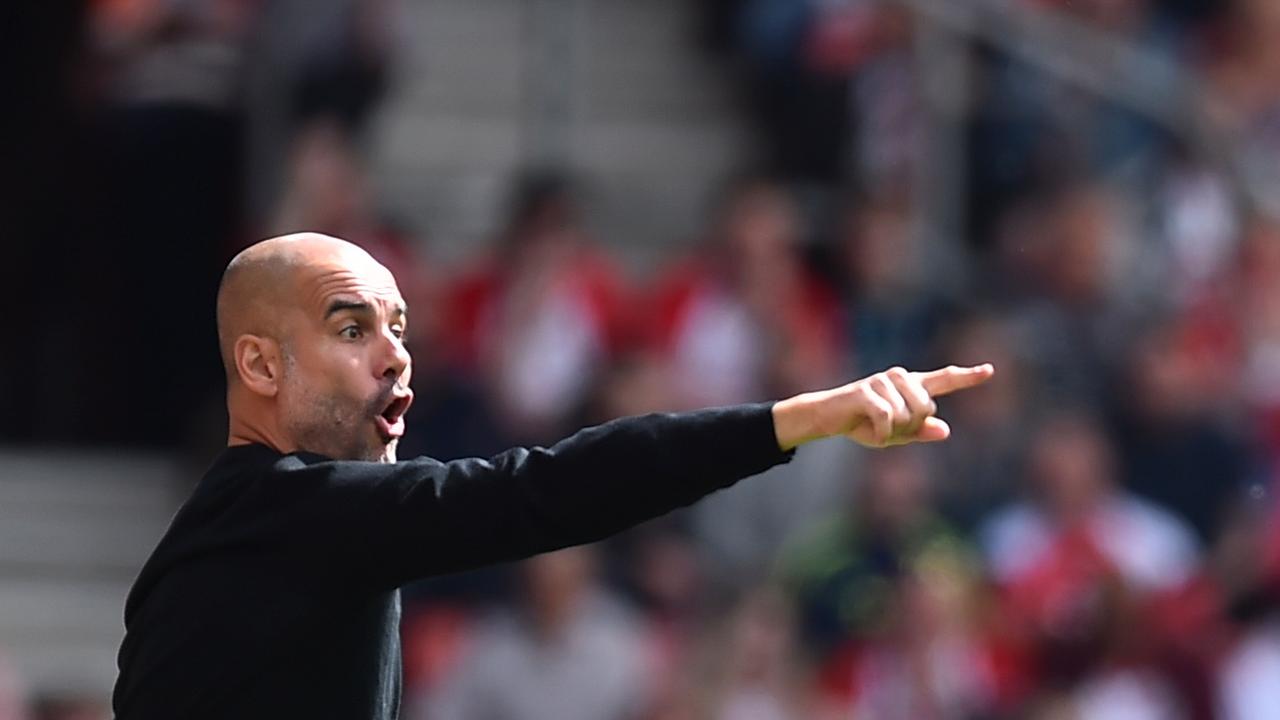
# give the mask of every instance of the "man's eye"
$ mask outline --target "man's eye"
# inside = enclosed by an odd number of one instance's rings
[[[398,339],[404,339],[405,333],[404,329],[396,327],[391,328],[391,334]]]
[[[340,334],[347,339],[352,340],[360,339],[361,332],[358,326],[353,325],[345,327],[341,330]]]

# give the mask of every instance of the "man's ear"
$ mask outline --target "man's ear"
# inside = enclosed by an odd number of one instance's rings
[[[238,336],[234,346],[233,355],[236,371],[243,385],[253,393],[268,397],[274,397],[279,389],[280,374],[282,369],[278,343],[270,338],[248,334]]]

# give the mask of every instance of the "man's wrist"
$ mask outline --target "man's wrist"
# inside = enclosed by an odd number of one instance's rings
[[[824,437],[820,429],[816,418],[814,393],[806,393],[778,401],[772,407],[775,434],[780,450],[789,451],[804,443]]]

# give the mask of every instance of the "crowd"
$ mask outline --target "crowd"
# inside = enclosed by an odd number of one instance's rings
[[[853,378],[897,359],[912,366],[993,361],[1001,374],[990,387],[942,403],[957,435],[943,446],[867,453],[837,441],[804,448],[792,462],[598,548],[565,551],[524,565],[425,582],[406,591],[405,643],[411,716],[424,718],[779,717],[964,718],[1003,717],[1268,718],[1277,706],[1280,517],[1272,480],[1277,457],[1266,379],[1248,368],[1260,341],[1248,327],[1267,315],[1251,298],[1280,286],[1266,219],[1255,219],[1199,293],[1169,275],[1146,289],[1113,250],[1138,232],[1121,221],[1126,197],[1097,182],[1042,193],[1010,213],[1026,234],[991,253],[1008,267],[954,297],[930,293],[910,252],[909,200],[853,197],[843,211],[825,263],[816,266],[804,255],[800,214],[784,185],[753,177],[728,187],[702,241],[640,288],[629,287],[578,222],[565,187],[538,177],[525,187],[493,254],[433,289],[432,317],[410,331],[422,389],[403,452],[452,457],[515,442],[546,442],[578,426],[640,412],[776,397]]]
[[[1267,1],[1083,0],[1034,2],[1168,56],[1201,80],[1210,115],[1237,144],[1256,197],[1238,192],[1238,177],[1158,123],[985,45],[971,48],[978,72],[967,114],[966,227],[954,229],[957,262],[940,267],[915,225],[921,144],[915,19],[899,5],[875,1],[722,0],[705,3],[705,40],[738,74],[761,151],[752,168],[724,182],[698,236],[645,278],[620,264],[585,220],[578,190],[590,179],[542,167],[516,177],[500,230],[482,254],[446,267],[421,237],[384,216],[362,163],[363,116],[380,87],[379,64],[362,51],[299,63],[282,186],[253,236],[308,228],[357,241],[395,272],[410,307],[415,400],[399,455],[482,456],[516,443],[547,443],[579,427],[618,416],[773,398],[838,383],[887,367],[994,362],[999,374],[988,386],[941,403],[955,436],[943,445],[870,452],[836,440],[804,447],[792,462],[600,545],[413,585],[404,591],[405,716],[419,720],[525,719],[1044,718],[1280,718],[1280,226],[1264,204],[1280,151],[1280,5]],[[129,136],[201,123],[133,107]],[[245,243],[222,208],[202,208],[223,223],[223,255]],[[210,323],[186,347],[216,363]],[[131,227],[148,239],[163,235],[157,227]]]
[[[944,446],[863,454],[839,442],[805,448],[792,463],[610,543],[530,561],[519,568],[426,582],[407,591],[408,709],[413,718],[644,718],[1268,718],[1280,711],[1280,504],[1276,494],[1278,373],[1273,363],[1280,282],[1280,235],[1267,207],[1242,199],[1224,170],[1159,123],[983,46],[970,122],[969,222],[960,266],[933,268],[913,226],[913,174],[919,148],[910,15],[880,3],[719,3],[722,49],[742,63],[748,108],[761,131],[763,172],[727,182],[698,241],[647,279],[627,284],[574,212],[572,188],[542,176],[522,182],[504,233],[475,268],[437,286],[441,320],[413,338],[423,352],[459,352],[437,366],[451,394],[469,386],[484,421],[425,403],[419,449],[445,455],[463,450],[433,443],[460,440],[456,416],[481,433],[462,443],[471,452],[493,439],[542,442],[581,424],[624,414],[780,396],[897,365],[994,361],[1001,373],[991,387],[943,403],[957,436]],[[1270,120],[1280,101],[1273,69],[1277,13],[1269,2],[1241,2],[1230,8],[1136,1],[1057,4],[1073,18],[1169,55],[1204,77],[1209,107],[1255,166],[1275,161]],[[814,185],[838,185],[825,213],[804,202]],[[1273,190],[1255,173],[1260,197]]]

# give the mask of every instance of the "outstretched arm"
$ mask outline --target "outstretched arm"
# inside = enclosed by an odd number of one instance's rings
[[[374,582],[392,587],[414,577],[456,571],[598,540],[689,503],[788,459],[796,445],[826,436],[845,435],[862,444],[882,446],[944,439],[950,430],[935,414],[934,397],[984,382],[993,373],[989,365],[912,374],[896,368],[832,390],[803,394],[779,402],[626,418],[583,430],[548,448],[515,448],[492,458],[441,462],[424,457],[398,463],[316,462],[299,469],[293,488],[327,487],[315,516],[326,542]]]

